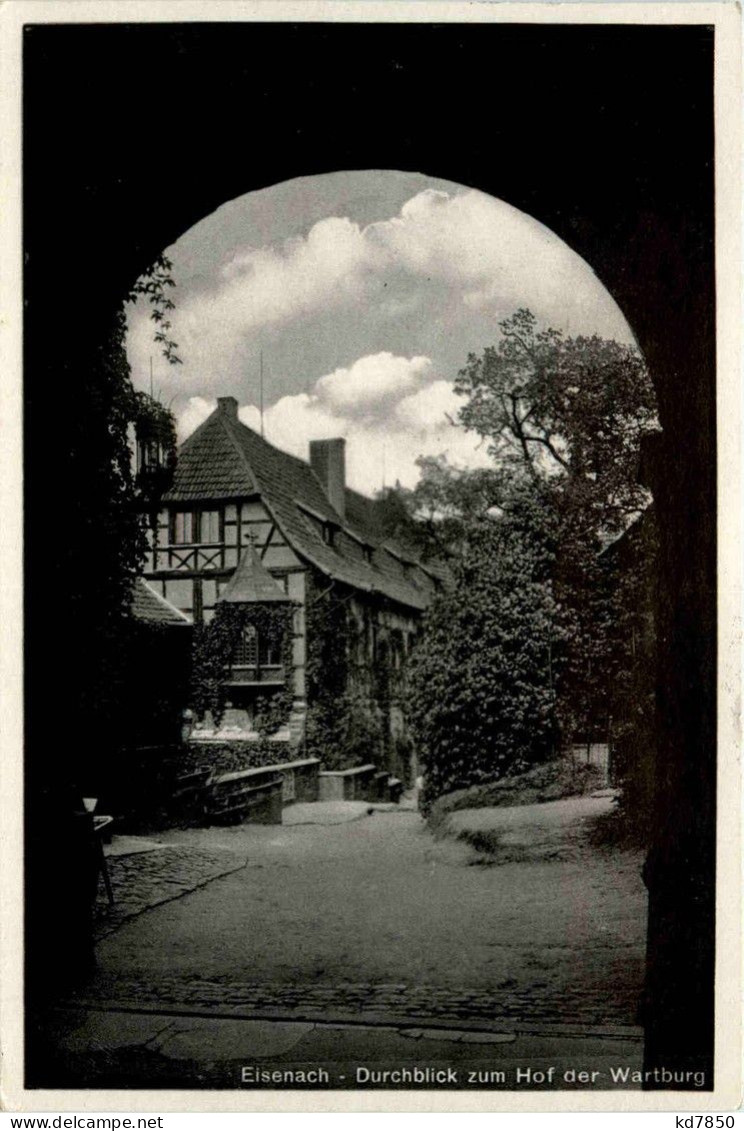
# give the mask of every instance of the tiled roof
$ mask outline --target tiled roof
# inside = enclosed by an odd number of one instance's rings
[[[218,600],[235,603],[274,602],[288,602],[289,598],[262,563],[253,546],[247,546],[244,551],[238,567]]]
[[[192,624],[190,619],[183,613],[172,605],[147,584],[143,579],[139,578],[134,583],[131,606],[132,612],[137,620],[148,624],[173,625],[183,626]]]
[[[236,499],[258,494],[270,510],[295,552],[328,576],[360,590],[379,593],[400,604],[422,610],[429,604],[435,586],[431,576],[440,576],[427,566],[423,568],[387,551],[374,512],[374,501],[348,489],[346,493],[346,517],[342,517],[332,506],[312,468],[306,462],[276,448],[238,420],[237,415],[219,407],[181,447],[173,485],[163,501],[167,503]],[[323,539],[323,521],[335,524],[333,545]]]
[[[382,546],[399,561],[408,566],[413,566],[439,581],[447,581],[450,575],[447,567],[440,562],[429,560],[422,562],[418,552],[399,538],[389,539],[384,535],[376,501],[348,488],[345,493],[346,523],[357,533],[373,545]]]
[[[216,500],[240,497],[255,494],[258,489],[240,447],[225,424],[225,414],[218,409],[181,445],[172,488],[164,497],[164,503],[198,501],[206,498]]]

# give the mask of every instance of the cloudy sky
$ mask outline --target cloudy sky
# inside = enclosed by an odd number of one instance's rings
[[[219,394],[237,397],[243,422],[257,429],[260,354],[264,355],[264,433],[273,444],[306,458],[309,439],[346,436],[348,484],[369,494],[386,482],[412,486],[417,479],[416,456],[444,454],[459,466],[477,466],[488,461],[478,439],[453,423],[460,404],[451,382],[469,354],[497,342],[499,321],[524,305],[542,321],[572,334],[595,334],[630,342],[633,337],[619,309],[588,266],[545,227],[501,201],[449,182],[398,172],[352,172],[298,179],[230,201],[186,233],[168,251],[177,285],[172,330],[184,364],[170,368],[152,341],[153,325],[142,302],[129,310],[128,350],[135,386],[149,390],[152,357],[155,393],[175,411],[182,440],[210,413]]]

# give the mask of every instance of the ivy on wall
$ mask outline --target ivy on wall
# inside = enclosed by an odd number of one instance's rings
[[[227,679],[232,658],[243,634],[249,626],[255,629],[258,639],[277,648],[286,675],[285,684],[280,693],[260,697],[255,726],[263,737],[273,733],[287,723],[292,707],[294,690],[290,676],[293,662],[292,626],[295,603],[269,604],[239,604],[223,602],[218,605],[212,620],[195,630],[192,684],[192,705],[200,721],[210,711],[216,725],[220,725],[225,711],[227,695]]]
[[[219,741],[212,739],[207,742],[192,742],[179,752],[178,772],[182,774],[206,769],[214,775],[257,767],[263,767],[291,762],[297,756],[290,746],[289,740],[274,740],[263,737],[247,743],[244,739]]]
[[[387,691],[390,685],[390,677],[384,657],[375,665],[371,680],[363,678],[371,662],[367,658],[369,624],[361,630],[350,608],[351,593],[336,585],[323,585],[324,579],[316,578],[309,587],[306,618],[307,646],[307,685],[308,707],[306,731],[307,756],[319,758],[327,769],[341,769],[384,760],[389,726],[386,712],[389,707],[389,693],[380,699],[380,689]],[[365,662],[360,664],[356,654],[360,644],[365,651]],[[360,643],[360,631],[366,633]]]

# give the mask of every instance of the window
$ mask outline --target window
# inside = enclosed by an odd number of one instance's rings
[[[244,630],[236,646],[232,659],[233,666],[242,667],[277,667],[281,665],[281,658],[279,644],[273,641],[261,639],[252,625],[247,625]]]
[[[278,644],[274,641],[270,641],[261,639],[259,642],[259,662],[261,666],[278,666],[282,663]]]
[[[199,541],[202,543],[218,543],[221,541],[220,524],[220,512],[216,510],[210,511],[203,511],[200,516],[200,528]]]
[[[173,532],[173,540],[174,544],[189,544],[195,542],[194,531],[194,513],[190,511],[180,511],[174,513]]]
[[[257,663],[258,647],[258,643],[256,631],[254,626],[248,625],[244,629],[235,649],[232,661],[235,666],[255,667]]]
[[[158,441],[154,439],[144,439],[137,442],[138,466],[138,471],[141,472],[158,468],[162,462],[162,453],[160,445]]]

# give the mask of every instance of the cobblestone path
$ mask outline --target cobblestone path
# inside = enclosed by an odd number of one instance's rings
[[[161,979],[156,983],[137,977],[118,977],[104,979],[82,997],[85,1004],[115,1003],[118,1008],[151,1008],[227,1017],[258,1016],[280,1020],[353,1020],[361,1022],[452,1024],[466,1020],[471,1027],[493,1028],[505,1021],[559,1023],[562,1028],[581,1027],[611,1028],[633,1033],[633,1002],[629,997],[598,1003],[596,993],[579,987],[552,1001],[528,988],[521,990],[502,988],[475,990],[471,987],[415,986],[399,984],[355,984],[328,986],[305,984],[259,983],[208,980],[197,977]]]
[[[219,849],[180,846],[169,847],[123,856],[108,857],[107,862],[115,903],[110,907],[101,882],[95,909],[94,932],[96,940],[100,940],[113,933],[127,921],[151,908],[178,898],[216,879],[245,867],[246,861],[245,855]]]

